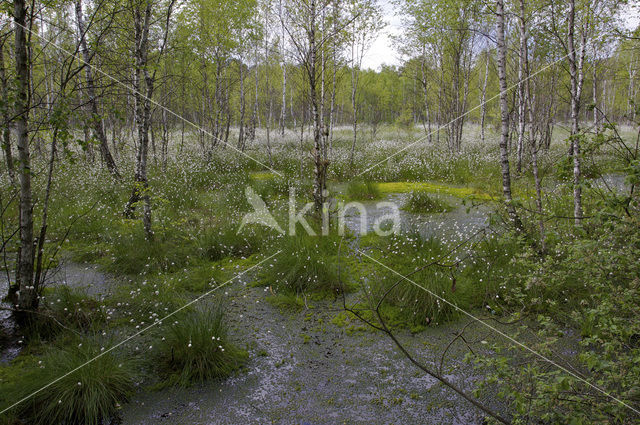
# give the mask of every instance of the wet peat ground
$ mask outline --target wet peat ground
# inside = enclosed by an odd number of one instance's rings
[[[231,324],[231,333],[239,346],[249,346],[250,359],[245,369],[225,381],[184,389],[169,389],[138,394],[123,411],[124,424],[302,424],[482,424],[481,412],[448,388],[413,365],[398,349],[389,337],[358,321],[334,320],[344,311],[341,297],[333,301],[311,301],[300,311],[283,310],[267,301],[271,294],[268,289],[251,286],[248,277],[246,282],[237,283],[225,291],[228,305],[227,316]],[[440,365],[443,350],[447,350],[443,367],[446,377],[465,390],[472,391],[478,377],[464,359],[470,348],[477,352],[486,351],[485,341],[491,337],[483,326],[473,323],[465,329],[466,344],[459,340],[448,346],[467,322],[440,324],[417,334],[398,332],[401,341],[420,361],[431,366]],[[401,211],[401,226],[403,231],[417,231],[427,237],[446,234],[448,238],[459,239],[487,225],[487,211],[474,209],[467,213],[458,200],[449,199],[459,208],[445,214],[415,214]],[[376,208],[376,202],[366,202],[368,231],[385,211]],[[360,216],[348,215],[345,223],[352,232],[358,233],[360,229]],[[407,194],[392,194],[384,199],[403,204]]]
[[[228,290],[228,317],[236,344],[249,346],[250,358],[246,368],[225,381],[183,389],[167,389],[154,392],[140,392],[123,410],[124,424],[338,424],[473,424],[482,422],[481,415],[470,404],[411,364],[398,350],[388,337],[355,321],[347,325],[331,322],[342,306],[341,301],[314,303],[313,308],[297,312],[285,311],[265,301],[269,294],[264,289],[238,283]],[[399,333],[404,343],[417,354],[417,358],[429,364],[439,363],[442,351],[464,325],[452,323],[436,327],[414,335],[404,332]],[[457,341],[449,349],[444,369],[447,377],[468,390],[472,390],[474,379],[472,368],[462,360],[468,348]],[[468,342],[478,350],[485,332],[470,326],[465,332]]]

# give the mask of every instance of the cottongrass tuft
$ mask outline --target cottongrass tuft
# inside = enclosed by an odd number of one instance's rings
[[[6,394],[12,394],[11,399],[2,397],[7,405],[29,395],[34,394],[15,408],[14,414],[22,420],[35,425],[63,424],[74,425],[102,425],[118,418],[120,405],[128,400],[133,393],[136,380],[131,361],[121,362],[115,353],[109,352],[99,357],[70,374],[66,374],[84,364],[102,352],[103,345],[96,340],[85,340],[80,343],[76,341],[68,343],[65,347],[52,349],[29,365],[2,387]],[[45,385],[52,382],[54,383],[33,395]]]
[[[162,373],[166,376],[165,384],[184,386],[209,380],[225,378],[238,369],[246,362],[248,356],[246,352],[238,348],[229,341],[228,334],[228,329],[225,319],[223,305],[217,301],[212,304],[206,305],[179,315],[172,326],[168,329],[164,341],[160,344]]]

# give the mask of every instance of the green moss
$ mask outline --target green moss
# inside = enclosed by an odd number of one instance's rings
[[[444,194],[463,198],[485,200],[490,200],[495,199],[491,195],[473,188],[465,187],[455,187],[439,183],[425,182],[383,182],[375,184],[377,187],[381,194],[390,193],[406,193],[418,191]]]
[[[350,335],[356,332],[363,332],[371,330],[367,326],[354,315],[352,313],[344,311],[337,314],[331,319],[331,323],[341,328],[344,328],[346,332]]]
[[[300,296],[295,294],[285,293],[279,293],[267,297],[266,300],[268,302],[279,309],[284,312],[296,312],[301,310],[305,308],[305,303],[304,299]]]
[[[271,180],[275,178],[276,176],[277,175],[270,171],[255,171],[257,172],[253,172],[249,173],[251,179],[258,181],[267,180]]]

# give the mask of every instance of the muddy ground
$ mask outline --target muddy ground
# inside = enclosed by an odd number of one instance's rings
[[[478,424],[482,422],[481,416],[470,404],[411,364],[398,350],[388,337],[356,321],[343,323],[342,300],[315,302],[295,313],[268,303],[269,291],[238,282],[227,291],[228,316],[236,343],[249,347],[250,359],[246,368],[225,381],[184,389],[169,389],[153,392],[141,392],[123,410],[124,424],[308,424]],[[465,323],[452,323],[432,328],[418,334],[400,333],[403,342],[414,351],[419,359],[430,364],[439,363],[442,351]],[[446,357],[445,370],[447,377],[471,391],[475,378],[471,367],[462,360],[468,349],[461,341],[453,344]],[[481,329],[470,327],[465,332],[468,342],[477,349],[486,336]]]

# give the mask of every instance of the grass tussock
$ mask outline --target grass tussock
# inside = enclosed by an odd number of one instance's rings
[[[208,380],[225,378],[244,364],[248,356],[246,352],[233,345],[228,339],[228,328],[224,318],[224,311],[221,304],[217,303],[195,309],[180,315],[167,331],[164,340],[161,345],[161,361],[162,369],[161,373],[165,375],[167,384],[184,386]]]
[[[377,184],[373,182],[369,181],[351,181],[348,185],[346,191],[346,195],[349,200],[373,200],[381,198],[381,192],[378,188]]]
[[[418,213],[441,213],[453,210],[452,206],[441,198],[437,196],[430,195],[429,193],[422,191],[412,191],[406,203],[403,208],[408,211]]]
[[[223,226],[222,228],[210,227],[204,230],[200,235],[197,241],[197,244],[200,256],[207,260],[216,261],[228,257],[248,257],[259,249],[262,240],[258,235],[258,231],[254,228],[243,229],[242,233],[238,235],[237,228],[230,226]]]
[[[35,425],[66,424],[71,425],[101,425],[116,420],[121,404],[125,403],[134,391],[136,379],[131,360],[120,361],[114,353],[106,353],[88,363],[92,359],[104,349],[99,343],[86,340],[81,344],[76,341],[61,348],[50,349],[43,356],[27,358],[21,365],[3,368],[0,383],[0,402],[5,406],[42,388],[46,383],[52,383],[17,406],[12,413],[18,421]],[[68,373],[82,365],[85,365],[69,375]]]
[[[279,246],[282,251],[274,260],[274,267],[264,268],[261,277],[263,283],[272,287],[274,291],[299,294],[307,292],[314,292],[335,293],[340,290],[338,275],[337,255],[340,242],[339,238],[335,236],[310,236],[305,233],[299,233],[294,236],[284,236]]]
[[[104,322],[105,316],[104,311],[99,302],[90,296],[83,290],[66,286],[55,286],[44,290],[41,299],[40,311],[36,314],[29,315],[22,329],[23,334],[28,342],[52,341],[62,333],[71,330],[77,332],[87,332],[95,329]]]

